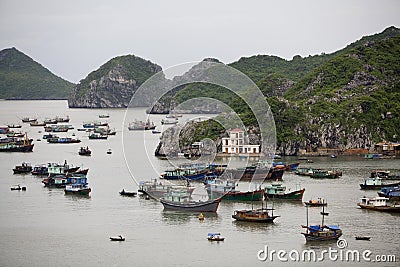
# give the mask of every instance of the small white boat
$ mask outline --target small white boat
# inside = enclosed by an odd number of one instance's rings
[[[208,233],[208,235],[207,239],[210,241],[224,241],[225,237],[223,237],[219,234],[221,233]]]

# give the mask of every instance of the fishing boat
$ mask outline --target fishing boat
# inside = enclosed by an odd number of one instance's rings
[[[240,181],[250,181],[254,180],[261,181],[267,180],[278,181],[282,180],[285,169],[283,168],[260,166],[257,164],[252,165],[243,168],[231,169],[227,169],[226,172],[232,179]]]
[[[316,207],[327,206],[327,202],[323,199],[322,198],[318,198],[318,199],[309,200],[309,201],[303,203],[307,206],[314,207]]]
[[[392,183],[382,183],[382,178],[376,177],[374,178],[366,178],[364,179],[364,183],[360,184],[361,189],[367,190],[368,189],[380,189],[384,187],[392,187],[399,186],[400,184],[400,182]]]
[[[102,118],[108,118],[111,116],[108,114],[101,114],[97,117]]]
[[[161,120],[161,124],[164,125],[173,125],[178,123],[178,118],[165,118]]]
[[[47,124],[44,122],[32,121],[34,122],[30,122],[30,126],[36,126],[34,127],[39,126],[44,126]]]
[[[6,135],[7,137],[12,138],[20,138],[24,137],[24,133],[20,132],[9,131]]]
[[[152,133],[155,134],[160,134],[162,132],[157,130],[152,130]]]
[[[368,241],[372,238],[369,236],[355,236],[355,239],[358,240],[363,240]]]
[[[112,154],[112,150],[110,149],[108,149],[106,153],[108,154]]]
[[[38,120],[35,118],[25,117],[21,119],[23,123],[28,123],[33,122]]]
[[[90,191],[91,193],[91,188],[86,184],[68,184],[70,185],[66,185],[65,190],[64,189],[65,194],[86,195],[89,195]]]
[[[59,122],[55,119],[47,118],[45,118],[43,122],[47,125],[48,124],[56,124]]]
[[[31,144],[31,141],[28,139],[27,134],[28,133],[25,133],[23,141],[21,142],[16,141],[0,143],[0,152],[32,152],[33,150],[34,144]]]
[[[118,193],[122,196],[126,196],[133,197],[137,195],[137,194],[136,192],[132,192],[126,191],[123,189]]]
[[[125,241],[125,238],[120,235],[117,237],[110,237],[110,241]]]
[[[216,212],[220,202],[220,198],[216,199],[207,201],[190,201],[190,195],[187,190],[172,190],[159,200],[163,205],[165,210],[187,211],[194,212]]]
[[[300,168],[297,168],[297,170],[295,172],[296,175],[305,176],[311,176],[313,173],[313,169],[311,168],[304,167]]]
[[[383,180],[400,180],[400,174],[392,174],[391,171],[383,170],[372,170],[371,173],[370,178],[377,178],[377,177],[382,179]]]
[[[46,133],[47,132],[68,132],[69,128],[69,126],[67,125],[48,125],[44,127]]]
[[[260,208],[262,209],[240,210],[235,210],[233,215],[232,216],[235,220],[240,221],[252,222],[263,223],[272,223],[276,218],[281,216],[274,216],[273,213],[274,208]],[[270,216],[269,211],[273,211],[272,212]]]
[[[220,235],[222,234],[218,233],[208,233],[207,238],[210,241],[224,241],[225,238]]]
[[[53,134],[46,134],[42,136],[42,139],[59,138],[57,135]]]
[[[209,175],[220,175],[223,171],[223,165],[219,168],[212,164],[207,165],[202,163],[197,164],[183,164],[175,168],[169,169],[164,172],[161,176],[162,179],[171,180],[203,180]]]
[[[57,138],[48,138],[47,141],[49,143],[66,144],[75,143],[80,143],[81,141],[82,140],[67,137],[63,138],[59,137]]]
[[[142,193],[155,199],[158,200],[168,193],[172,190],[185,190],[191,195],[196,187],[191,187],[189,183],[187,182],[186,181],[186,185],[178,185],[166,184],[156,179],[151,180],[153,181],[140,181],[139,184],[138,192]]]
[[[342,177],[342,172],[339,171],[329,170],[313,169],[313,171],[311,175],[310,176],[311,178],[322,179],[332,179],[339,178],[341,175]]]
[[[94,140],[104,140],[108,139],[108,135],[105,135],[97,133],[93,133],[89,135],[89,139]]]
[[[136,120],[133,122],[129,123],[128,128],[130,131],[135,130],[154,130],[156,127],[153,122],[152,122],[148,119],[146,122],[138,120]]]
[[[91,156],[91,151],[88,147],[84,148],[86,147],[81,147],[78,153],[79,155],[86,156]]]
[[[23,164],[15,166],[14,170],[13,168],[13,173],[15,174],[19,174],[30,173],[32,171],[32,167],[30,163],[24,162],[21,163]]]
[[[56,175],[45,178],[42,181],[45,187],[54,188],[65,188],[66,185],[77,184],[87,185],[87,179],[86,175],[80,174],[76,174],[72,175],[72,174],[67,175],[63,174],[58,174],[60,175]]]
[[[308,220],[308,206],[306,206],[307,225],[302,225],[302,228],[306,228],[307,229],[305,233],[302,233],[307,241],[324,241],[335,240],[339,239],[340,236],[342,236],[342,231],[339,227],[338,225],[325,225],[324,221],[325,215],[326,217],[328,213],[325,212],[324,207],[326,206],[322,206],[322,211],[321,213],[322,217],[322,221],[320,225],[309,225]]]
[[[399,201],[400,199],[400,186],[394,186],[392,187],[383,187],[380,192],[377,192],[380,197],[385,197],[389,199],[389,201]]]
[[[259,201],[263,199],[264,194],[264,190],[262,189],[252,191],[242,192],[236,190],[235,181],[230,179],[223,180],[221,179],[216,179],[212,180],[206,180],[205,188],[210,199],[217,198],[221,198],[221,200],[232,201]]]
[[[400,212],[400,204],[396,204],[396,203],[389,205],[388,206],[387,201],[390,199],[385,197],[368,198],[364,196],[364,197],[361,198],[359,203],[357,203],[358,206],[363,209],[367,209],[371,210],[387,212]]]
[[[22,128],[22,125],[18,124],[10,124],[6,126],[8,126],[8,128]]]
[[[47,176],[48,174],[48,170],[47,165],[43,164],[42,165],[38,165],[34,166],[32,171],[31,172],[32,175],[41,176]]]
[[[290,191],[286,191],[286,186],[283,186],[281,183],[275,182],[271,184],[266,186],[265,191],[265,197],[268,198],[278,199],[295,200],[302,200],[303,195],[305,191],[305,188],[304,188],[297,190]]]
[[[25,186],[21,187],[20,185],[16,185],[10,188],[12,192],[13,191],[18,191],[23,190],[21,191],[26,191],[26,187]]]
[[[55,120],[58,122],[64,123],[62,122],[65,122],[66,123],[70,121],[70,119],[68,115],[64,117],[60,116],[56,116]]]

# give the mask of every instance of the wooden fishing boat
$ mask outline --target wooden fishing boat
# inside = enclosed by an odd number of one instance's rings
[[[385,170],[373,170],[372,172],[371,170],[370,178],[375,178],[377,177],[382,179],[383,180],[398,180],[400,179],[400,175],[399,173],[395,174],[391,173],[391,171]]]
[[[303,203],[307,206],[314,207],[316,207],[327,206],[327,202],[323,199],[322,198],[318,198],[318,199],[309,200],[309,201]]]
[[[25,186],[21,187],[20,185],[16,185],[10,188],[12,192],[13,191],[18,191],[23,190],[21,191],[26,191],[26,187]]]
[[[22,125],[18,124],[10,124],[6,126],[8,126],[8,128],[22,128]]]
[[[33,122],[38,120],[35,118],[25,117],[21,119],[23,123],[28,123]]]
[[[210,199],[217,198],[221,198],[221,200],[232,201],[259,201],[263,199],[264,193],[264,189],[262,189],[251,191],[243,192],[235,190],[235,181],[230,179],[225,180],[219,179],[212,180],[206,180],[205,188]]]
[[[172,190],[162,198],[161,197],[160,201],[163,205],[165,210],[187,211],[194,212],[216,212],[218,208],[220,202],[219,198],[214,200],[204,201],[190,201],[190,194],[185,190]]]
[[[22,164],[17,166],[15,166],[14,170],[13,168],[13,173],[15,174],[19,174],[30,173],[32,171],[32,167],[30,163],[24,162],[22,162]]]
[[[105,135],[97,133],[93,133],[89,135],[89,139],[96,140],[102,140],[100,139],[104,140],[108,139],[108,135]]]
[[[372,198],[362,197],[359,203],[357,203],[358,206],[363,209],[375,210],[376,211],[391,212],[396,213],[400,212],[400,205],[395,203],[396,204],[389,205],[387,204],[388,198],[384,197],[380,197]]]
[[[46,126],[46,123],[44,122],[32,121],[34,122],[30,122],[30,126],[35,126],[33,127],[42,126]]]
[[[145,121],[147,122],[136,120],[133,122],[129,123],[128,128],[130,131],[135,130],[154,130],[156,127],[153,122],[152,122],[149,120]]]
[[[88,184],[68,184],[70,185],[66,185],[65,190],[64,189],[65,194],[85,195],[89,195],[90,191],[91,193],[91,188],[86,185]]]
[[[225,238],[220,235],[220,233],[208,233],[207,239],[210,241],[224,241]]]
[[[307,223],[306,225],[302,225],[302,228],[306,228],[307,229],[305,233],[302,233],[307,241],[326,241],[335,240],[339,239],[342,234],[342,230],[340,229],[338,225],[325,225],[324,221],[324,217],[328,215],[327,214],[324,209],[324,205],[322,208],[322,212],[321,213],[322,217],[322,221],[320,225],[309,225],[308,220],[308,206],[306,206],[307,215]]]
[[[275,209],[267,208],[260,208],[262,209],[242,210],[235,210],[233,215],[232,216],[235,220],[240,221],[252,222],[263,223],[272,223],[276,218],[281,216],[275,216],[273,215],[273,210]],[[270,216],[269,211],[272,211],[271,215]]]
[[[286,186],[284,186],[280,183],[275,182],[269,185],[265,188],[265,197],[268,198],[277,199],[296,200],[300,200],[301,202],[304,192],[305,192],[305,188],[300,189],[291,191],[286,191]]]
[[[110,237],[110,241],[125,241],[125,238],[120,235],[117,237]]]
[[[368,241],[372,238],[369,236],[355,236],[355,239],[358,240],[364,240]]]
[[[342,177],[342,172],[339,171],[329,170],[313,169],[313,171],[311,175],[310,176],[311,178],[320,179],[332,179],[339,178],[341,175]]]
[[[91,151],[88,147],[84,148],[86,147],[81,147],[78,153],[79,155],[86,156],[91,156]]]
[[[392,187],[399,186],[400,184],[400,182],[392,183],[382,183],[382,178],[376,177],[372,178],[366,178],[364,179],[364,183],[360,184],[361,189],[367,190],[370,189],[380,189],[384,187]]]
[[[136,192],[132,192],[126,191],[123,189],[118,193],[122,196],[125,196],[134,197],[138,194]]]
[[[186,186],[182,185],[177,185],[167,184],[156,179],[151,180],[153,181],[140,181],[139,184],[138,192],[146,195],[158,200],[164,196],[164,195],[169,193],[172,190],[185,190],[191,195],[196,187],[191,187],[187,182]]]
[[[0,143],[0,152],[32,152],[33,150],[34,144],[31,144],[31,142],[28,138],[26,133],[25,132],[25,136],[22,142],[17,142],[17,141],[6,143]]]
[[[161,124],[164,125],[173,125],[178,123],[178,118],[164,118],[163,120],[162,118]]]
[[[48,138],[47,141],[49,143],[66,144],[75,143],[80,143],[81,141],[82,140],[66,137],[64,138]]]

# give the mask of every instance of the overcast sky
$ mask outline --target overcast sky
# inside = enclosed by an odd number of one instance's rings
[[[206,57],[214,57],[225,63],[236,61],[241,57],[262,54],[275,55],[289,60],[295,55],[305,56],[333,52],[364,36],[380,32],[390,26],[400,27],[400,0],[338,0],[330,1],[318,0],[234,1],[203,0],[199,1],[148,0],[138,1],[127,0],[119,1],[74,1],[38,0],[33,1],[9,0],[0,0],[0,49],[15,47],[43,65],[59,76],[76,83],[108,60],[119,55],[134,54],[158,64],[165,68],[181,63],[201,60]]]

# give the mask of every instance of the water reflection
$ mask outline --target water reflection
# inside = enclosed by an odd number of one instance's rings
[[[179,224],[183,224],[188,223],[192,221],[199,221],[200,223],[204,222],[199,220],[199,212],[187,212],[171,211],[167,211],[163,210],[162,215],[163,221],[167,223],[172,225]],[[217,213],[205,212],[207,213],[203,213],[204,217],[204,221],[215,220],[219,217]]]
[[[276,225],[275,223],[264,223],[252,222],[238,221],[234,220],[233,222],[232,220],[232,224],[237,230],[245,232],[259,232],[264,231],[269,229],[273,229]]]

